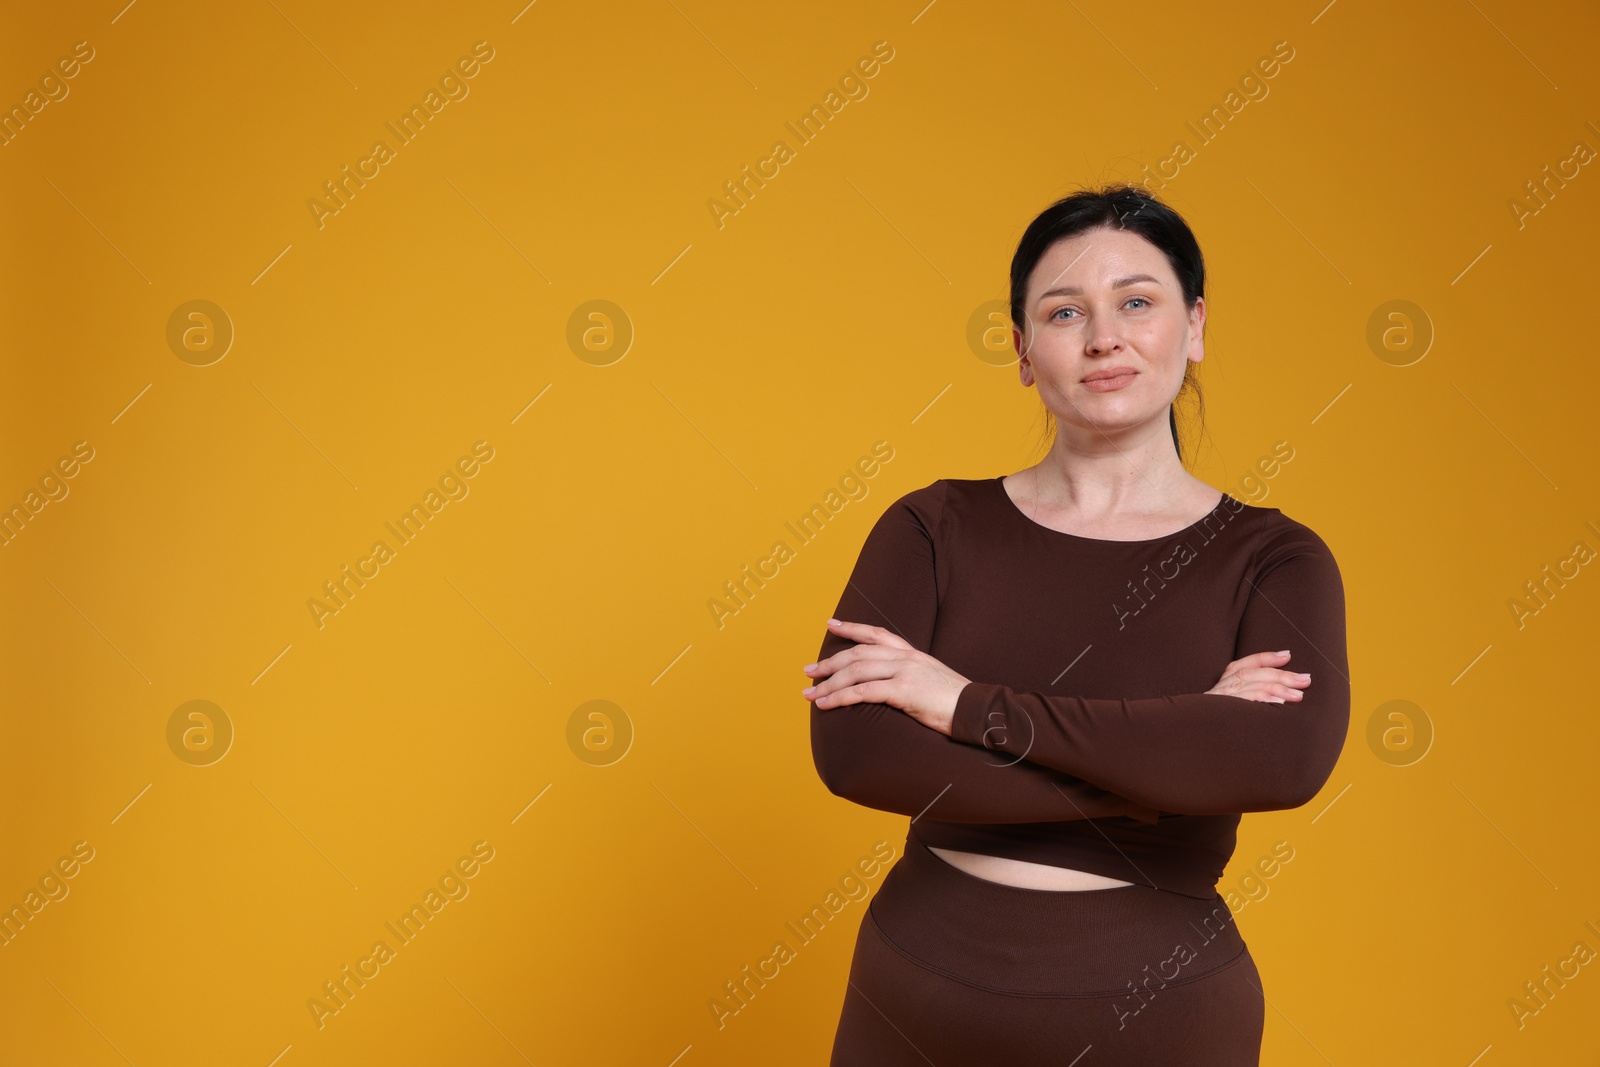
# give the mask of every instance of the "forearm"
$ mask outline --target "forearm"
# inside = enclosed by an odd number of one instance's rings
[[[1305,804],[1321,789],[1339,755],[1346,728],[1345,716],[1312,712],[1297,704],[1276,704],[1211,693],[1139,699],[1096,699],[1018,691],[1002,685],[973,682],[962,689],[952,725],[952,738],[1075,776],[1134,801],[1171,813],[1215,814],[1286,809]],[[1321,685],[1344,688],[1331,678]]]
[[[1123,816],[1153,823],[1160,812],[1068,774],[951,739],[924,726],[896,708],[885,704],[859,703],[835,709],[811,709],[812,751],[818,773],[831,793],[871,808],[944,822],[995,824],[1068,821]]]

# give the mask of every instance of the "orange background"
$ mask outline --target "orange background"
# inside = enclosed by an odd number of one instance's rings
[[[1079,184],[1153,174],[1181,139],[1192,149],[1156,188],[1194,226],[1210,266],[1205,435],[1193,441],[1199,477],[1308,524],[1331,544],[1346,577],[1354,703],[1348,748],[1321,797],[1300,810],[1248,815],[1224,884],[1266,983],[1265,1063],[1551,1064],[1593,1054],[1600,985],[1591,962],[1519,1027],[1507,1002],[1583,943],[1600,952],[1594,801],[1593,647],[1600,579],[1585,565],[1520,625],[1510,602],[1600,528],[1592,434],[1597,176],[1576,160],[1536,214],[1525,184],[1599,142],[1592,4],[1393,7],[1353,3],[1138,10],[1110,4],[852,4],[779,11],[730,3],[322,5],[286,0],[229,6],[115,1],[14,14],[0,42],[0,104],[20,106],[79,40],[94,54],[0,149],[5,369],[0,505],[66,487],[0,549],[7,624],[0,905],[19,905],[81,840],[94,854],[0,951],[0,1032],[7,1063],[619,1063],[825,1063],[864,900],[854,900],[721,1029],[707,1006],[883,840],[900,853],[907,820],[831,797],[811,766],[803,674],[868,528],[894,498],[938,478],[1006,474],[1034,460],[1039,407],[1006,360],[968,342],[1029,218]],[[881,440],[894,456],[756,596],[719,626],[709,604]],[[480,841],[493,851],[425,930],[320,1027],[308,1005]],[[481,40],[494,55],[335,214],[307,207]],[[482,440],[494,454],[320,627],[308,605]],[[786,130],[883,40],[893,53],[811,144]],[[782,138],[794,157],[721,225],[707,203]],[[173,314],[195,299],[218,308],[190,339],[168,341]],[[1369,742],[1369,721],[1398,699],[1418,708],[1388,741]],[[1189,127],[1234,89],[1237,113],[1209,144]],[[187,742],[168,726],[190,700],[220,708]],[[1294,52],[1270,80],[1246,78],[1280,40]],[[1295,853],[1270,879],[1246,880],[1280,840]],[[1270,480],[1249,475],[1280,440],[1295,452]],[[46,477],[83,440],[94,455],[59,483]]]

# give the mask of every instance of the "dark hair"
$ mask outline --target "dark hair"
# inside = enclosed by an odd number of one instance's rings
[[[1027,282],[1041,257],[1058,241],[1098,227],[1109,227],[1131,231],[1149,241],[1164,253],[1180,283],[1185,304],[1191,311],[1198,299],[1204,296],[1205,268],[1202,254],[1192,231],[1179,214],[1146,190],[1123,182],[1075,192],[1045,208],[1027,227],[1013,256],[1010,273],[1010,312],[1013,323],[1028,337],[1032,331],[1025,308]],[[1188,361],[1179,394],[1169,410],[1169,427],[1181,462],[1183,457],[1176,416],[1177,401],[1187,391],[1194,393],[1199,410],[1199,423],[1203,427],[1204,407],[1194,363]],[[1054,432],[1054,416],[1045,407],[1045,418],[1049,432]]]

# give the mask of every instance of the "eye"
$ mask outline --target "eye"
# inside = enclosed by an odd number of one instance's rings
[[[1059,309],[1054,313],[1050,317],[1052,321],[1056,321],[1061,312],[1068,311],[1074,311],[1075,309],[1068,307],[1064,307]]]
[[[1133,297],[1127,302],[1131,304],[1135,301],[1141,302],[1147,305],[1149,304],[1148,298],[1140,297]]]

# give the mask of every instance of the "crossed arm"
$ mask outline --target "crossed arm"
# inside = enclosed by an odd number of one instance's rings
[[[1204,815],[1288,809],[1308,803],[1325,785],[1346,740],[1350,702],[1342,584],[1336,562],[1319,539],[1295,546],[1254,582],[1237,635],[1235,658],[1265,650],[1292,649],[1297,667],[1313,676],[1299,701],[1282,704],[1211,692],[1137,699],[1087,698],[1018,691],[1003,685],[973,681],[960,691],[951,723],[951,737],[1077,775],[1135,801],[1174,813]]]
[[[836,710],[818,709],[813,701],[810,714],[813,759],[819,775],[832,793],[868,807],[945,822],[978,823],[1055,822],[1121,816],[1153,823],[1160,812],[1071,775],[1015,756],[1000,755],[929,729],[891,704],[860,702]],[[937,610],[932,531],[926,517],[902,502],[888,510],[869,534],[835,613],[836,618],[882,625],[925,653],[931,646]],[[822,642],[818,662],[851,646],[854,642],[830,630]]]
[[[834,793],[873,807],[917,815],[938,795],[927,814],[942,821],[1001,822],[1054,821],[1122,814],[1151,821],[1154,813],[1215,814],[1284,809],[1303,805],[1321,790],[1343,746],[1349,714],[1343,587],[1337,565],[1324,543],[1309,532],[1296,544],[1278,549],[1256,576],[1239,629],[1235,657],[1284,647],[1301,651],[1295,665],[1313,673],[1313,682],[1295,703],[1279,704],[1213,693],[1134,699],[1061,697],[972,680],[959,690],[947,737],[891,704],[857,702],[830,711],[812,707],[813,754],[819,773]],[[902,500],[885,513],[869,536],[835,616],[885,627],[923,653],[929,648],[936,611],[932,526],[925,515]],[[818,660],[850,647],[853,642],[830,631]],[[1050,793],[1071,800],[1068,815]]]

